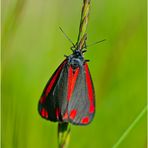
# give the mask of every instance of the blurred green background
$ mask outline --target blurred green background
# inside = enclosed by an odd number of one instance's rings
[[[57,148],[57,123],[52,123],[45,120],[40,117],[37,110],[37,104],[43,89],[47,81],[54,71],[64,58],[63,54],[71,54],[69,48],[71,45],[59,30],[60,25],[73,41],[76,43],[78,31],[82,4],[82,0],[29,0],[2,0],[2,148]],[[89,65],[94,83],[96,94],[96,114],[92,123],[88,126],[72,126],[70,143],[69,148],[111,148],[118,140],[136,118],[146,105],[146,26],[146,0],[122,0],[118,1],[112,0],[91,0],[91,10],[88,28],[88,44],[105,38],[108,41],[90,47],[85,55],[86,59],[90,59]],[[119,146],[121,148],[145,148],[147,144],[146,129],[146,112]]]

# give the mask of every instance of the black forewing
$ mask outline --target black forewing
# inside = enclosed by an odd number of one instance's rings
[[[62,116],[65,112],[67,104],[67,99],[66,101],[67,95],[67,87],[68,65],[66,60],[65,60],[63,65],[61,64],[57,69],[48,82],[44,90],[41,98],[45,97],[44,98],[44,101],[41,103],[40,101],[38,108],[39,112],[44,119],[41,112],[43,108],[44,109],[48,112],[48,119],[46,116],[45,118],[52,121],[62,121]],[[59,68],[61,68],[60,72],[59,72],[53,85],[49,93],[47,95],[47,90],[49,86],[49,85],[54,78],[55,74],[56,75]]]

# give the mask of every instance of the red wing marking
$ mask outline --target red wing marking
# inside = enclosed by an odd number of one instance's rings
[[[89,70],[88,67],[88,65],[86,64],[84,65],[86,74],[86,80],[88,91],[88,97],[90,102],[90,106],[89,111],[91,113],[95,112],[93,111],[95,110],[93,101],[94,97],[92,83]]]
[[[71,66],[70,65],[68,72],[68,87],[67,100],[69,101],[71,97],[73,91],[76,81],[77,78],[80,70],[79,68],[76,69],[74,73],[73,74],[73,70]]]
[[[46,90],[45,95],[47,98],[47,96],[50,91],[56,80],[64,65],[66,61],[66,59],[57,70],[53,77],[52,78],[49,84],[48,85],[47,89]]]
[[[89,117],[87,116],[85,117],[83,117],[81,121],[82,124],[87,124],[89,121]]]
[[[41,113],[42,117],[47,118],[48,118],[48,112],[44,109],[46,108],[42,108]]]
[[[46,99],[45,96],[42,96],[40,100],[40,102],[41,104],[45,102]]]
[[[72,110],[71,110],[70,114],[70,118],[73,119],[74,119],[77,113],[77,111],[78,110],[74,109]]]
[[[63,120],[68,119],[68,112],[67,110],[62,118]]]

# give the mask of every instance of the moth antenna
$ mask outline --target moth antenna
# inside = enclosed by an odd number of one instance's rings
[[[103,42],[107,40],[105,39],[98,41],[88,45],[85,47],[89,47],[97,44]]]
[[[64,35],[69,41],[73,46],[74,48],[75,46],[75,45],[72,41],[63,30],[59,25],[59,28]]]

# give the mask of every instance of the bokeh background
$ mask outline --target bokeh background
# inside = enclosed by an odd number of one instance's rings
[[[82,4],[82,0],[8,0],[2,0],[2,111],[2,148],[57,148],[57,123],[52,123],[45,120],[40,117],[37,111],[37,104],[43,89],[47,81],[54,71],[64,58],[64,54],[72,54],[69,49],[71,45],[59,29],[59,25],[75,43],[77,39],[81,10]],[[94,83],[96,94],[96,114],[92,123],[88,126],[72,126],[69,148],[112,148],[122,135],[145,107],[146,105],[146,27],[146,0],[122,0],[118,1],[112,0],[91,0],[91,10],[88,28],[88,44],[105,38],[108,41],[89,47],[85,57],[90,60],[89,65]],[[138,121],[127,136],[123,140],[119,146],[121,148],[145,148],[147,144],[146,129],[146,112]]]

